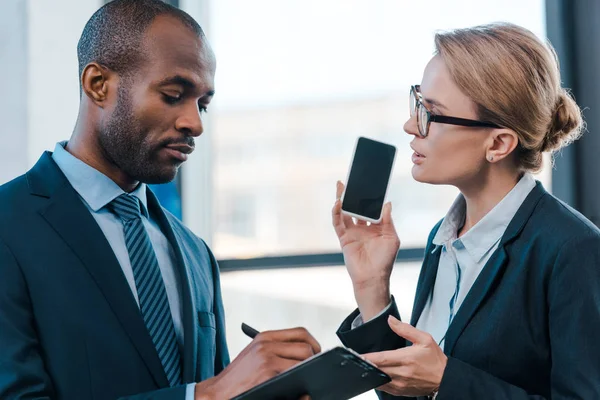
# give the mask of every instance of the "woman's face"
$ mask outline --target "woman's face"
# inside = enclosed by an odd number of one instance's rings
[[[413,116],[404,124],[404,130],[415,137],[410,144],[415,153],[412,157],[413,163],[412,174],[414,179],[420,182],[435,184],[447,184],[457,186],[463,186],[475,181],[479,173],[488,165],[486,161],[486,148],[490,141],[490,135],[491,129],[458,126],[431,122],[427,137],[423,138],[419,133],[417,125],[417,117]],[[477,120],[476,106],[467,96],[463,94],[453,81],[441,57],[435,55],[425,69],[420,89],[424,105],[432,114]]]

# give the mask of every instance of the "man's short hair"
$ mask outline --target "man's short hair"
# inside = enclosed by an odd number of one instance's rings
[[[85,26],[77,46],[80,80],[85,66],[92,62],[96,62],[120,74],[126,75],[136,69],[144,58],[144,50],[142,44],[144,33],[157,16],[166,15],[174,17],[202,38],[204,34],[199,24],[189,15],[183,11],[159,0],[115,0],[106,4],[94,13]]]

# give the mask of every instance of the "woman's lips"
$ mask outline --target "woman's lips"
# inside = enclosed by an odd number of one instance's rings
[[[423,162],[426,157],[419,153],[415,151],[412,155],[412,162],[415,164],[419,164]]]

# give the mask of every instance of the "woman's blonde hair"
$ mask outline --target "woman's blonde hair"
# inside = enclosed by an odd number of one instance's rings
[[[436,53],[442,58],[454,81],[464,93],[477,105],[478,118],[513,130],[519,136],[518,161],[520,169],[537,172],[542,167],[542,153],[555,151],[579,138],[583,125],[581,111],[569,93],[562,88],[558,62],[555,51],[549,44],[545,44],[527,29],[509,23],[499,23],[441,33],[435,36]]]

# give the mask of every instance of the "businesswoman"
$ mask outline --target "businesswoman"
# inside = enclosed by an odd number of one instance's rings
[[[436,53],[425,69],[421,84],[410,89],[410,117],[403,129],[413,137],[412,176],[421,183],[455,185],[461,192],[444,219],[433,228],[427,243],[410,324],[402,323],[388,284],[400,242],[392,221],[390,203],[384,207],[382,224],[365,225],[342,215],[339,199],[333,209],[333,220],[359,308],[343,322],[337,334],[346,345],[362,353],[392,377],[392,382],[381,388],[381,398],[430,396],[439,400],[454,399],[600,399],[600,232],[590,221],[548,193],[530,174],[541,168],[543,152],[554,152],[579,137],[582,126],[580,109],[562,87],[555,52],[526,29],[510,24],[496,24],[438,34],[435,39]],[[338,182],[338,199],[345,188]]]

